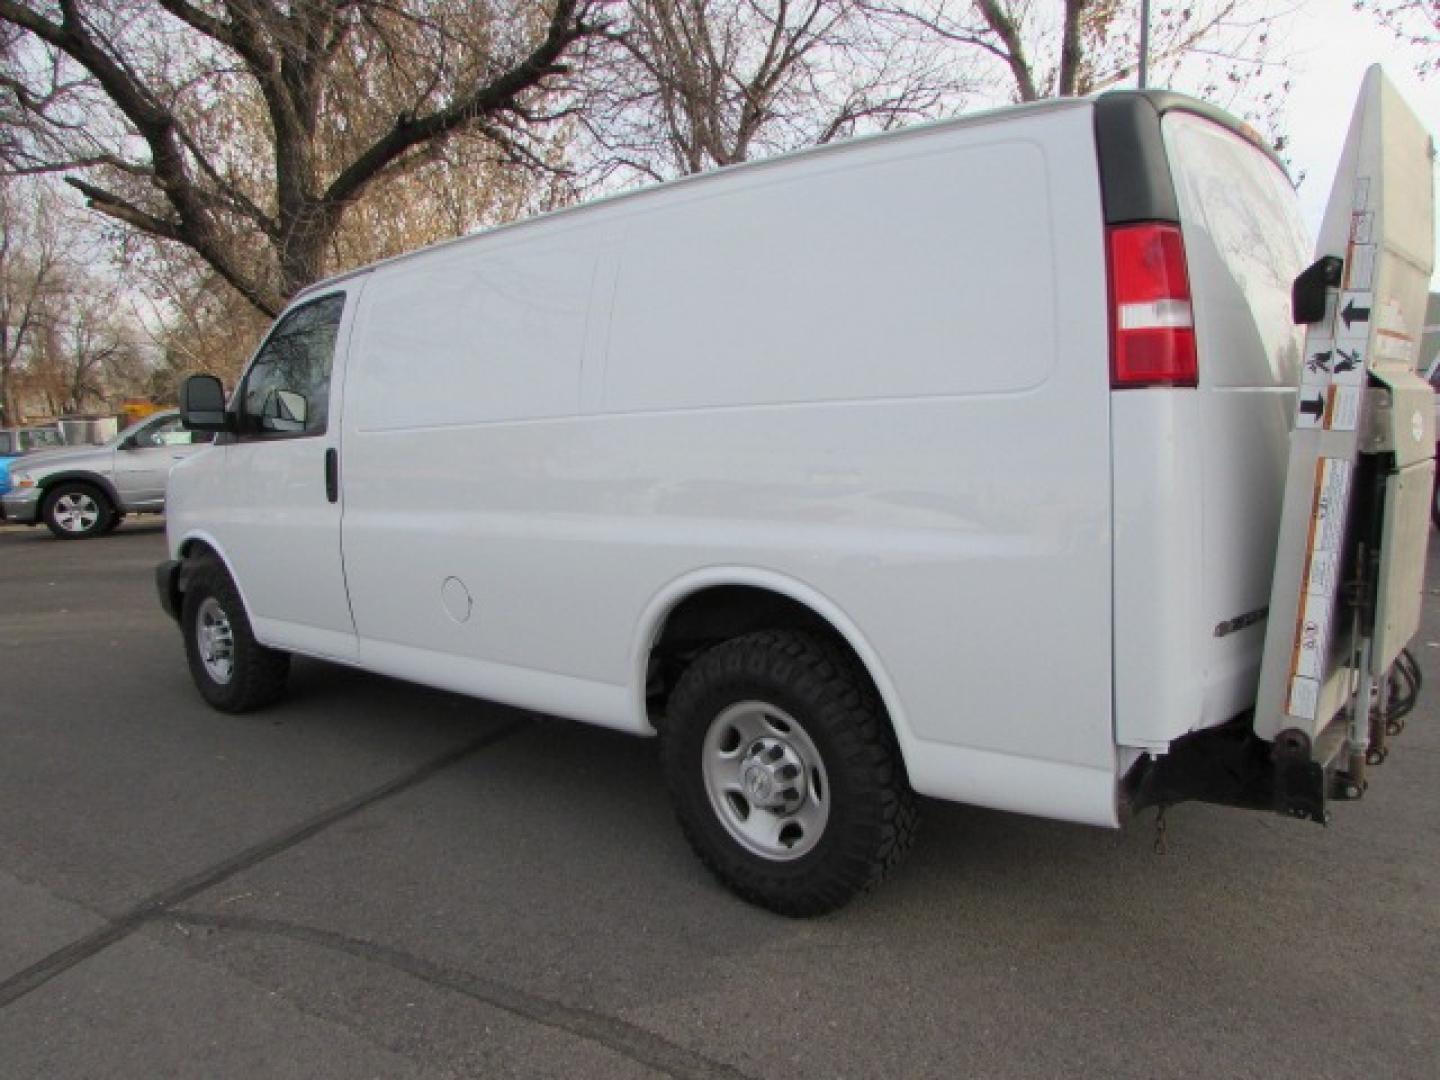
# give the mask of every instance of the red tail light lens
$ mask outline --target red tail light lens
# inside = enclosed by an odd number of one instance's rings
[[[1183,241],[1179,226],[1171,223],[1142,223],[1111,227],[1109,234],[1109,280],[1111,299],[1112,387],[1116,389],[1149,386],[1196,386],[1199,377],[1191,299]]]

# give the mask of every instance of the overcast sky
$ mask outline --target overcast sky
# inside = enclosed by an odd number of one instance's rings
[[[1289,20],[1284,50],[1292,57],[1293,87],[1286,125],[1290,138],[1288,155],[1296,171],[1306,176],[1300,188],[1301,203],[1312,232],[1318,228],[1362,78],[1369,65],[1379,62],[1433,136],[1440,131],[1440,74],[1422,82],[1413,72],[1416,50],[1403,46],[1370,16],[1354,12],[1348,0],[1306,0],[1297,16]],[[1432,288],[1440,287],[1440,273],[1432,281]]]

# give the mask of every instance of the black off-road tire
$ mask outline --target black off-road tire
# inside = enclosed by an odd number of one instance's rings
[[[661,753],[666,782],[682,829],[696,854],[721,882],[745,900],[785,916],[808,917],[833,911],[884,879],[911,845],[918,822],[917,800],[909,786],[886,711],[866,673],[849,653],[819,635],[778,629],[753,633],[717,645],[700,655],[682,675],[672,693],[661,729]],[[732,837],[707,794],[702,762],[709,725],[733,704],[754,701],[773,704],[798,722],[822,760],[830,791],[830,811],[818,842],[802,856],[784,862],[752,852]]]
[[[110,528],[115,515],[115,509],[108,496],[98,486],[82,481],[72,481],[58,484],[46,492],[41,509],[41,518],[55,538],[66,540],[88,539],[102,534]],[[67,527],[65,519],[67,510],[93,507],[93,515],[83,527]],[[70,517],[72,523],[83,518]]]
[[[261,708],[278,700],[284,693],[290,665],[290,654],[263,646],[256,640],[238,591],[224,566],[216,560],[207,558],[201,561],[186,575],[180,624],[191,674],[199,692],[212,707],[228,713],[241,713]],[[229,679],[221,680],[212,675],[202,654],[199,626],[206,601],[213,599],[228,622],[233,644]]]

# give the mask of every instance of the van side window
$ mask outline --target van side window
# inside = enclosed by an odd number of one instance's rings
[[[345,299],[343,294],[332,294],[294,309],[280,321],[251,365],[240,394],[240,435],[271,435],[310,436],[323,434],[327,427],[330,377],[335,347]]]

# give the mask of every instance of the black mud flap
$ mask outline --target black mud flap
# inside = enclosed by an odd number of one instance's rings
[[[160,605],[167,615],[178,622],[182,597],[180,582],[181,561],[167,560],[157,565],[155,569],[155,579]]]

